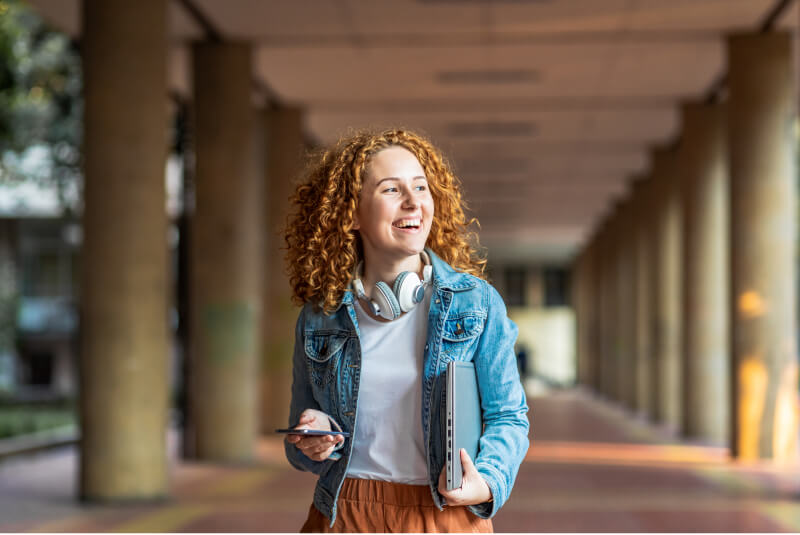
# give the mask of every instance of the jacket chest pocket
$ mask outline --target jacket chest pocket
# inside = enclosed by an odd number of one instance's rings
[[[305,333],[305,350],[308,372],[312,385],[319,388],[324,387],[335,381],[337,368],[340,362],[344,347],[349,337],[349,333],[340,331],[314,331]]]
[[[477,314],[464,314],[459,316],[447,319],[444,323],[442,339],[442,354],[446,361],[457,360],[461,361],[466,360],[471,360],[469,351],[474,350],[478,337],[483,332],[485,318]]]

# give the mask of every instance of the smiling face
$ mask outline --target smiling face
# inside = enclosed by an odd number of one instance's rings
[[[398,262],[418,254],[423,250],[429,234],[434,214],[434,204],[423,168],[415,156],[404,147],[393,146],[384,149],[372,156],[367,166],[359,201],[354,220],[354,226],[360,233],[364,247],[365,257],[371,262],[389,263]]]

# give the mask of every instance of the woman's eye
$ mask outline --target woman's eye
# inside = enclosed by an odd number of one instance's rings
[[[383,190],[384,193],[390,192],[396,192],[399,190],[395,187],[390,187]]]
[[[425,191],[427,189],[426,185],[420,185],[416,187],[417,191]]]

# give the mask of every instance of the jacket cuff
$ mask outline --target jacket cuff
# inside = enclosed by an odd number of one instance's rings
[[[476,469],[483,478],[489,487],[492,495],[492,500],[484,503],[468,506],[468,509],[474,514],[480,518],[487,519],[492,518],[497,512],[504,502],[502,489],[500,488],[502,477],[494,467],[485,464],[476,465]]]

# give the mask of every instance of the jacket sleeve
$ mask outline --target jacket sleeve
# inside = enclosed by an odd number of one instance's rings
[[[468,507],[472,512],[482,518],[492,518],[508,499],[519,468],[527,452],[529,444],[526,396],[519,377],[514,347],[518,332],[516,325],[507,317],[506,307],[497,291],[486,282],[485,287],[488,304],[486,321],[473,359],[476,369],[485,429],[479,443],[479,452],[475,460],[475,467],[489,485],[494,501]]]
[[[308,373],[305,363],[304,339],[305,317],[307,313],[308,305],[305,305],[298,318],[295,331],[295,341],[293,355],[293,377],[288,425],[290,428],[296,426],[302,412],[307,409],[322,410],[314,397],[308,378]],[[342,454],[335,450],[326,461],[313,461],[304,454],[294,445],[284,440],[285,453],[290,464],[299,470],[312,472],[318,475],[327,470],[332,463],[340,459]],[[329,416],[333,428],[341,430],[340,426]],[[344,441],[337,446],[337,450],[343,447]]]

